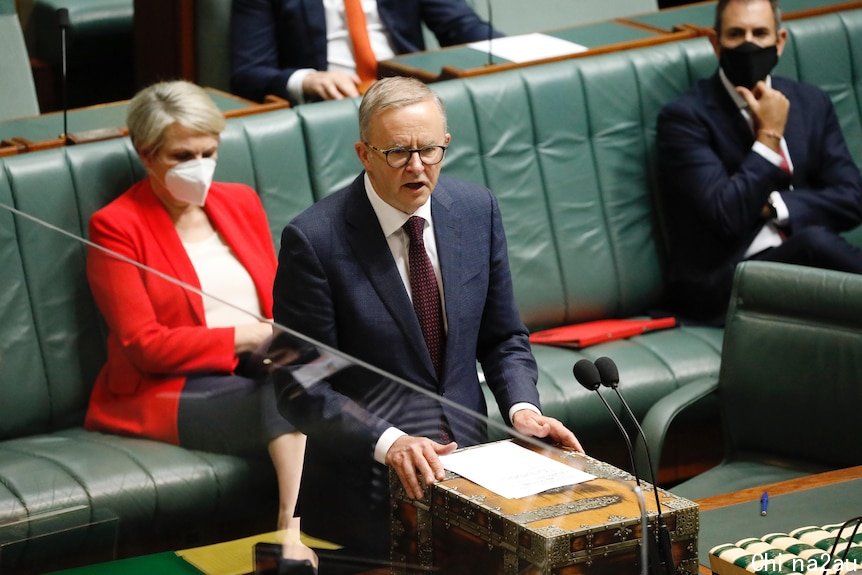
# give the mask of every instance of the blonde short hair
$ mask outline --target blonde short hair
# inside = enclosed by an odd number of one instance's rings
[[[204,90],[195,84],[182,80],[155,83],[141,90],[130,101],[127,113],[127,126],[131,140],[139,154],[148,155],[157,152],[163,143],[165,131],[170,125],[177,123],[199,132],[218,137],[225,127],[225,120],[223,114]]]
[[[445,110],[442,102],[438,95],[425,84],[413,78],[396,76],[384,78],[376,81],[365,94],[359,108],[359,126],[360,138],[364,141],[368,140],[372,118],[376,115],[390,108],[400,108],[426,101],[433,101],[440,111],[444,121],[444,132],[448,132]]]

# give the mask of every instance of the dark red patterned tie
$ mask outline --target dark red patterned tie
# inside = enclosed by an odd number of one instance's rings
[[[425,220],[418,216],[411,216],[403,227],[410,240],[409,244],[408,267],[413,306],[418,318],[426,344],[429,350],[437,375],[441,374],[443,351],[445,347],[445,336],[441,302],[439,289],[431,262],[424,245],[423,232]]]

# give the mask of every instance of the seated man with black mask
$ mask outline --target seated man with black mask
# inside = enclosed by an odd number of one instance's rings
[[[683,316],[721,324],[728,302],[735,265],[745,259],[769,260],[862,273],[862,252],[838,234],[862,223],[862,176],[851,158],[830,98],[822,90],[770,74],[787,43],[787,31],[781,28],[778,0],[719,0],[716,10],[714,46],[720,67],[712,77],[699,81],[690,91],[661,110],[658,120],[657,142],[662,199],[670,231],[671,272],[670,289],[673,305]]]

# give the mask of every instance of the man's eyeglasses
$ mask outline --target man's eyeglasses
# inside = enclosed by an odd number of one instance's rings
[[[447,146],[439,145],[426,146],[421,148],[410,149],[398,147],[384,150],[365,142],[365,145],[384,156],[388,165],[393,168],[400,168],[405,166],[410,160],[414,153],[418,154],[421,162],[425,165],[435,165],[439,163],[443,160]]]

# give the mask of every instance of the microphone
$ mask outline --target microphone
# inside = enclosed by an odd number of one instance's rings
[[[577,381],[585,388],[591,391],[595,391],[622,433],[626,443],[631,464],[637,487],[640,487],[640,481],[637,474],[634,463],[633,449],[630,439],[618,417],[599,391],[599,388],[602,382],[600,375],[595,365],[590,361],[586,359],[581,359],[573,365],[573,374]]]
[[[671,575],[676,575],[675,565],[673,560],[670,535],[662,513],[655,474],[648,448],[646,450],[657,511],[658,541],[661,557],[658,566],[659,572]],[[630,419],[634,424],[646,448],[646,436],[628,404],[618,389],[619,383],[619,374],[618,369],[614,361],[607,357],[599,357],[594,363],[602,385],[614,390]]]
[[[69,12],[67,8],[60,8],[56,10],[56,14],[60,30],[61,50],[61,102],[63,113],[63,131],[61,136],[65,144],[69,143],[67,120],[68,105],[67,100],[68,81],[67,66],[67,31],[70,25]]]

